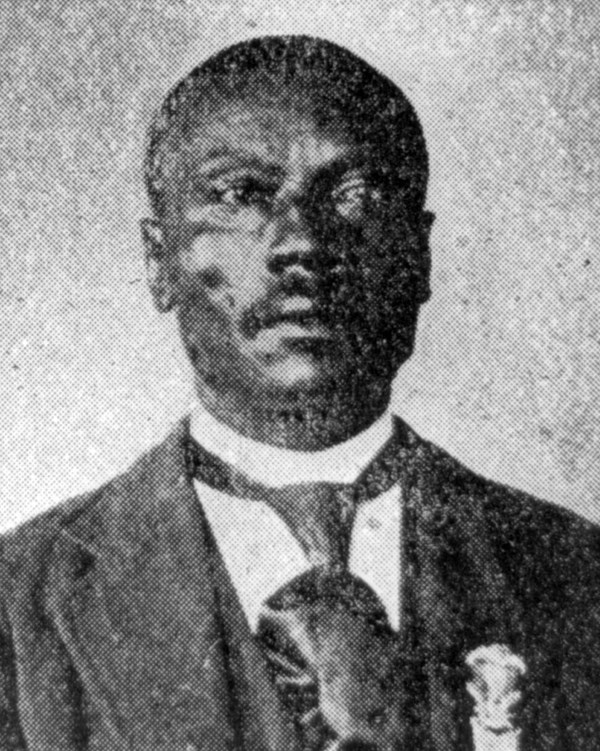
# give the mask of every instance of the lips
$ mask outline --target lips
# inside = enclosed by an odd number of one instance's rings
[[[308,347],[312,351],[314,347],[329,346],[333,338],[333,333],[324,319],[314,298],[298,295],[273,300],[260,311],[254,310],[251,321],[247,320],[246,331],[248,336],[256,341],[261,349],[277,348],[283,345],[292,349]]]
[[[321,306],[319,306],[315,297],[304,294],[287,296],[277,295],[247,310],[241,321],[241,330],[248,339],[266,338],[273,341],[312,340],[332,340],[332,330]]]
[[[286,299],[275,309],[270,311],[264,316],[260,322],[260,328],[271,328],[283,324],[296,324],[300,326],[312,327],[323,323],[317,307],[313,299],[306,297],[292,297]]]

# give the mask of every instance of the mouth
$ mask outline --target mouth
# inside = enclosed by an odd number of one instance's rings
[[[291,297],[282,302],[275,311],[271,311],[259,321],[260,328],[269,329],[282,326],[287,327],[295,325],[310,330],[320,328],[325,329],[325,323],[315,303],[315,301],[307,297]]]
[[[313,299],[306,297],[291,297],[282,302],[275,310],[271,311],[257,322],[257,335],[269,339],[276,338],[281,342],[294,346],[302,346],[303,341],[308,345],[328,342],[333,339],[332,331],[324,319]]]

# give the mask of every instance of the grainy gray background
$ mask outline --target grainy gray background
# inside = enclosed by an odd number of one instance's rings
[[[433,297],[422,316],[416,354],[397,380],[395,408],[418,430],[487,476],[518,486],[600,520],[600,259],[598,251],[600,203],[600,6],[593,0],[468,1],[464,0],[327,1],[109,0],[0,0],[0,426],[0,528],[6,528],[79,491],[93,487],[126,467],[145,448],[158,440],[189,404],[188,372],[171,319],[154,314],[145,287],[137,222],[146,210],[141,178],[143,135],[151,111],[171,84],[211,52],[242,38],[270,33],[306,33],[325,36],[360,54],[403,86],[421,115],[431,152],[432,172],[429,206],[439,216],[433,236]]]

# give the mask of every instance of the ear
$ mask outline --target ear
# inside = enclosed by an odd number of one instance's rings
[[[174,307],[176,298],[172,279],[173,275],[170,261],[165,248],[164,235],[161,224],[155,219],[146,218],[141,220],[140,224],[145,251],[145,256],[147,280],[154,302],[155,306],[159,312],[167,312]]]
[[[428,301],[431,295],[430,281],[431,267],[431,259],[430,236],[432,227],[435,220],[435,214],[426,210],[422,212],[419,230],[419,238],[420,252],[418,301],[420,305]]]

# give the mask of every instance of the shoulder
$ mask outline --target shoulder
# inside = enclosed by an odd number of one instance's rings
[[[559,583],[573,590],[597,588],[596,581],[600,582],[600,526],[563,507],[531,495],[516,488],[487,479],[471,469],[439,447],[417,436],[406,427],[413,469],[418,481],[425,482],[440,502],[464,509],[478,510],[483,516],[489,537],[506,569],[526,586],[530,586],[533,580]]]
[[[43,578],[51,560],[55,558],[56,543],[62,537],[68,537],[73,529],[85,545],[87,540],[93,548],[95,538],[110,538],[125,528],[135,528],[143,503],[151,503],[154,495],[165,495],[165,488],[176,486],[184,469],[184,451],[187,421],[183,419],[163,441],[146,452],[134,462],[130,468],[93,491],[70,498],[0,536],[0,592],[4,593],[34,586]]]
[[[502,517],[516,528],[525,527],[571,527],[578,532],[594,534],[600,532],[600,526],[559,505],[536,497],[517,488],[491,480],[473,470],[438,446],[418,436],[410,427],[401,424],[406,436],[404,440],[408,448],[415,472],[427,474],[427,479],[439,494],[449,496],[457,495],[483,503],[488,514],[492,517]]]

